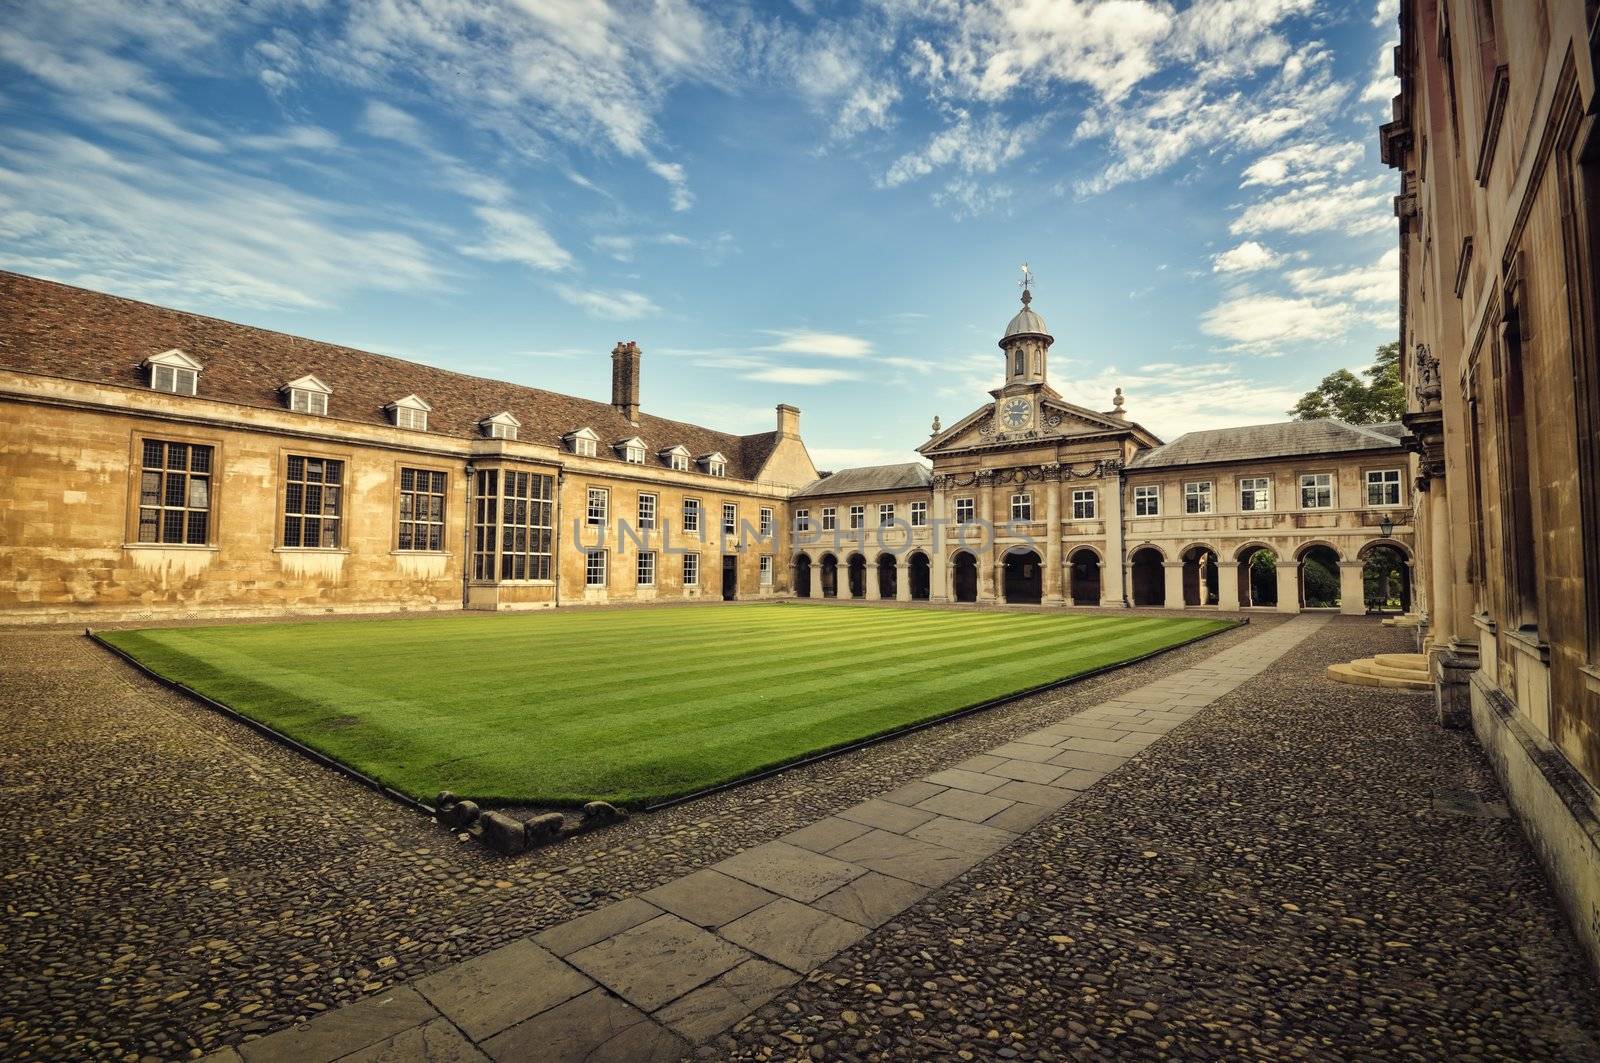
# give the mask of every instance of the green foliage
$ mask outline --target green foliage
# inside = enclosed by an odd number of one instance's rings
[[[1288,413],[1296,419],[1305,420],[1334,417],[1352,424],[1372,424],[1398,420],[1405,409],[1404,389],[1399,373],[1399,345],[1397,341],[1377,347],[1374,364],[1362,372],[1366,380],[1345,369],[1340,369],[1324,377],[1317,387],[1304,395]]]
[[[629,804],[684,794],[984,701],[1152,652],[1227,626],[1221,620],[844,608],[797,604],[753,604],[735,607],[599,611],[115,631],[104,638],[155,670],[406,793],[429,800],[441,788],[478,800],[570,805],[595,798]]]
[[[1278,598],[1277,575],[1276,566],[1278,562],[1278,556],[1271,549],[1261,549],[1251,555],[1249,563],[1251,586],[1251,601],[1253,605],[1261,606],[1276,605]]]
[[[1338,572],[1315,556],[1308,556],[1302,562],[1306,600],[1305,605],[1312,608],[1337,606],[1340,601],[1340,581]]]

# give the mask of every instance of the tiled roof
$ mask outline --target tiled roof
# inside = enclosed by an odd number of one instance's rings
[[[845,469],[814,481],[799,490],[794,497],[812,497],[921,488],[931,486],[931,472],[928,467],[919,463],[896,464]]]
[[[526,386],[461,374],[414,362],[179,311],[0,270],[0,368],[135,388],[147,387],[147,373],[139,367],[150,356],[176,347],[202,362],[199,397],[256,407],[284,410],[282,385],[312,372],[331,387],[330,419],[389,425],[384,407],[413,392],[431,404],[430,435],[480,437],[479,422],[489,415],[509,410],[521,423],[519,440],[561,447],[564,435],[587,426],[604,439],[643,438],[653,460],[661,449],[680,443],[697,455],[720,451],[727,457],[729,478],[754,479],[777,443],[776,431],[740,436],[641,413],[635,426],[611,405]],[[609,379],[609,366],[597,355],[597,379]]]
[[[1187,433],[1164,445],[1140,452],[1129,463],[1130,468],[1155,468],[1370,450],[1401,450],[1398,436],[1390,432],[1391,425],[1357,426],[1332,418],[1210,430]]]

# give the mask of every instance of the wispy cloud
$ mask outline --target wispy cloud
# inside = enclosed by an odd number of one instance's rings
[[[777,330],[769,334],[779,337],[778,342],[754,348],[759,351],[783,354],[812,355],[836,358],[860,358],[870,355],[874,349],[873,343],[863,338],[845,334],[805,330]]]
[[[1251,272],[1275,266],[1282,262],[1283,256],[1255,241],[1245,241],[1237,246],[1212,256],[1212,272],[1223,273]]]
[[[747,380],[775,383],[799,385],[825,385],[843,381],[859,379],[859,375],[850,371],[831,368],[822,368],[795,366],[773,366],[752,371],[744,375]]]
[[[1313,182],[1251,204],[1230,224],[1229,231],[1235,235],[1251,235],[1274,231],[1297,234],[1331,230],[1351,235],[1384,231],[1393,226],[1393,217],[1387,203],[1395,191],[1392,179],[1379,176],[1341,184]]]
[[[1297,298],[1247,292],[1228,298],[1202,316],[1201,327],[1204,333],[1235,343],[1235,349],[1257,353],[1283,353],[1278,349],[1285,345],[1335,338],[1351,325],[1351,314],[1344,305],[1324,303],[1308,298]]]
[[[592,317],[603,320],[628,321],[661,314],[661,310],[650,298],[639,292],[622,289],[604,290],[584,288],[569,284],[558,284],[554,290],[561,299],[581,309]]]

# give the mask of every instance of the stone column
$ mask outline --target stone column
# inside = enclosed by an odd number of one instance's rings
[[[896,571],[895,600],[902,602],[911,601],[909,554],[896,557]]]
[[[1298,566],[1297,562],[1279,560],[1276,565],[1276,570],[1278,601],[1277,612],[1296,613],[1300,612],[1299,601],[1300,591]]]
[[[1223,611],[1236,611],[1240,609],[1238,576],[1239,566],[1238,561],[1225,561],[1220,559],[1217,563],[1218,577],[1218,608]]]
[[[1046,538],[1043,562],[1042,603],[1060,605],[1063,600],[1063,574],[1061,540],[1061,505],[1062,485],[1059,480],[1050,478],[1052,471],[1047,469],[1047,475],[1043,483],[1046,494]]]
[[[978,580],[977,596],[979,603],[994,603],[998,598],[997,592],[996,569],[1001,563],[1000,552],[996,547],[993,514],[993,490],[991,478],[980,472],[976,486],[979,525],[987,539],[986,546],[988,553],[987,562],[981,550],[976,548]]]
[[[1165,582],[1165,596],[1164,607],[1170,609],[1181,609],[1185,608],[1183,589],[1183,561],[1167,561],[1163,563]]]
[[[1104,558],[1101,570],[1102,605],[1109,607],[1126,607],[1128,603],[1124,567],[1125,538],[1124,534],[1122,488],[1120,475],[1112,470],[1100,482],[1100,498],[1105,529]]]
[[[1339,563],[1341,614],[1349,615],[1364,615],[1366,611],[1364,596],[1364,564],[1360,561],[1343,561]]]
[[[1428,549],[1430,558],[1427,570],[1428,593],[1429,637],[1433,645],[1444,646],[1463,634],[1455,629],[1452,535],[1449,516],[1449,497],[1445,479],[1441,477],[1431,481],[1427,495]],[[1411,583],[1413,598],[1418,594],[1415,580]]]
[[[950,598],[948,557],[951,531],[946,522],[948,518],[945,492],[937,480],[933,486],[931,509],[932,513],[929,546],[930,570],[929,598],[934,602],[948,602]]]
[[[865,600],[872,601],[881,600],[878,567],[875,562],[869,561],[865,569],[865,596]]]

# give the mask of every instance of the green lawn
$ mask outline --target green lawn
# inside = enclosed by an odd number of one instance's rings
[[[597,799],[634,804],[680,795],[994,698],[1153,652],[1229,625],[1214,619],[827,607],[795,603],[713,608],[667,608],[110,631],[101,636],[155,670],[411,795],[430,801],[441,788],[487,801],[565,804]]]

